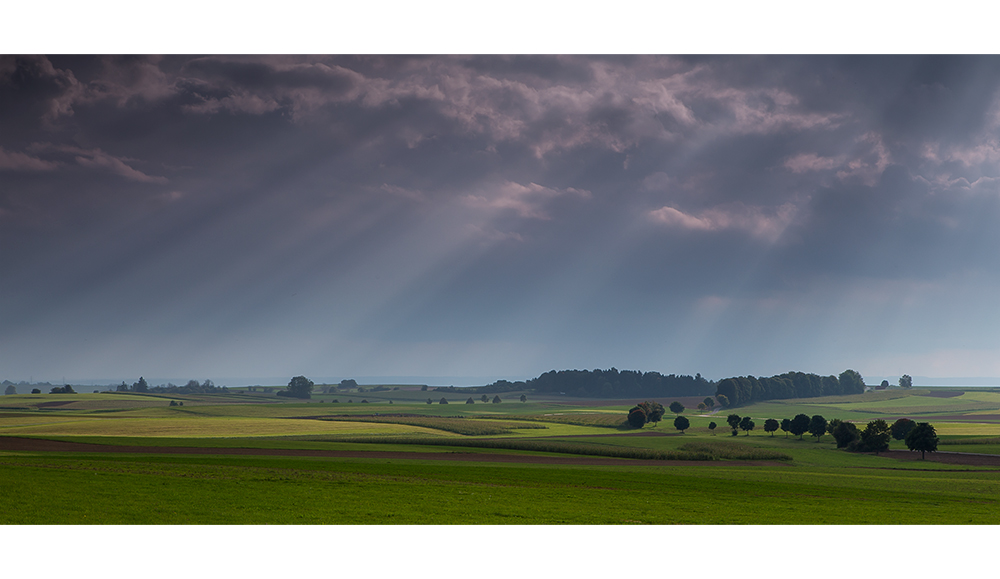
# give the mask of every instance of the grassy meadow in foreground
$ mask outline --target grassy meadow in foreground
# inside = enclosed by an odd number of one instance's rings
[[[391,392],[325,395],[305,404],[252,393],[169,397],[131,394],[21,395],[0,398],[0,436],[141,447],[130,453],[0,450],[0,486],[15,490],[0,513],[0,524],[479,524],[623,524],[642,523],[665,524],[994,524],[1000,521],[1000,467],[959,465],[837,451],[832,438],[763,433],[765,418],[790,418],[799,413],[856,421],[905,416],[934,424],[942,441],[938,450],[1000,454],[1000,393],[988,390],[940,391],[926,389],[896,390],[853,396],[774,401],[707,414],[685,409],[691,426],[682,434],[673,427],[669,411],[660,424],[632,430],[623,423],[629,404],[529,397],[525,403],[505,394],[502,404],[464,403],[468,395],[403,388]],[[730,413],[752,416],[757,426],[749,435],[730,436],[725,417]],[[307,456],[235,455],[235,451],[299,452]],[[589,457],[626,462],[581,465]],[[889,449],[906,449],[902,441],[892,441]],[[163,455],[156,447],[183,447]],[[665,463],[650,459],[686,459],[683,463]],[[425,403],[445,396],[449,404]]]

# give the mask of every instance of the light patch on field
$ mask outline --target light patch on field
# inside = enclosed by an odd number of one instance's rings
[[[345,422],[226,417],[136,418],[118,418],[89,417],[60,423],[15,425],[2,429],[5,435],[59,435],[149,437],[208,438],[338,434],[381,434],[404,435],[413,434],[448,435],[436,430],[406,425]]]
[[[39,425],[52,425],[61,424],[78,421],[79,417],[63,417],[48,415],[24,415],[20,416],[4,416],[0,417],[0,432],[5,432],[6,429],[26,426]]]
[[[984,402],[994,403],[1000,406],[1000,393],[994,392],[968,391],[963,394],[955,398],[957,399],[972,400]]]
[[[936,423],[930,421],[938,435],[969,435],[996,436],[1000,435],[1000,423]]]

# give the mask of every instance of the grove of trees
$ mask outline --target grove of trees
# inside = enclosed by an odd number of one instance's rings
[[[629,411],[628,418],[629,424],[636,428],[640,428],[649,422],[656,424],[661,420],[665,412],[664,407],[657,402],[647,400],[636,405]]]
[[[791,372],[766,378],[757,378],[753,376],[727,378],[717,382],[716,399],[725,407],[736,407],[763,400],[794,398],[805,398],[835,395],[860,394],[864,392],[865,385],[861,375],[853,370],[846,370],[838,376],[821,376],[799,372]],[[720,395],[726,398],[724,403]]]
[[[486,392],[504,392],[520,390],[533,390],[538,393],[564,394],[581,397],[598,397],[613,398],[634,397],[639,398],[701,396],[712,395],[715,390],[715,385],[698,374],[694,376],[663,375],[657,372],[642,372],[612,368],[608,370],[576,370],[550,371],[530,380],[513,382],[500,380],[479,389]]]

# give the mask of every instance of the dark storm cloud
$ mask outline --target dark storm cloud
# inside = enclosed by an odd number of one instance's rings
[[[207,367],[190,349],[192,341],[231,364],[242,358],[234,342],[253,333],[287,341],[280,354],[317,370],[337,349],[351,353],[337,368],[386,374],[377,354],[383,344],[402,372],[445,373],[408,365],[450,364],[462,375],[510,363],[531,374],[538,364],[626,365],[617,355],[642,368],[710,373],[705,367],[665,368],[663,363],[710,364],[714,344],[739,342],[764,320],[783,329],[800,316],[840,337],[844,310],[872,307],[902,283],[914,283],[914,304],[973,274],[990,285],[1000,280],[995,252],[1000,153],[1000,61],[990,57],[912,57],[252,56],[86,57],[0,57],[0,264],[13,283],[2,286],[4,327],[22,328],[42,344],[62,322],[90,329],[99,345],[76,356],[104,368],[118,336],[140,334],[154,348],[193,358],[192,366]],[[851,295],[860,284],[872,290],[831,310],[830,295]],[[491,348],[513,358],[491,359]]]

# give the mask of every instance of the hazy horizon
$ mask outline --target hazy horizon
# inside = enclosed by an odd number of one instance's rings
[[[1000,56],[99,56],[71,55],[44,57],[0,56],[0,379],[121,376],[343,376],[532,377],[553,369],[619,368],[713,377],[774,375],[791,370],[828,375],[852,368],[866,376],[1000,376],[1000,261]]]

